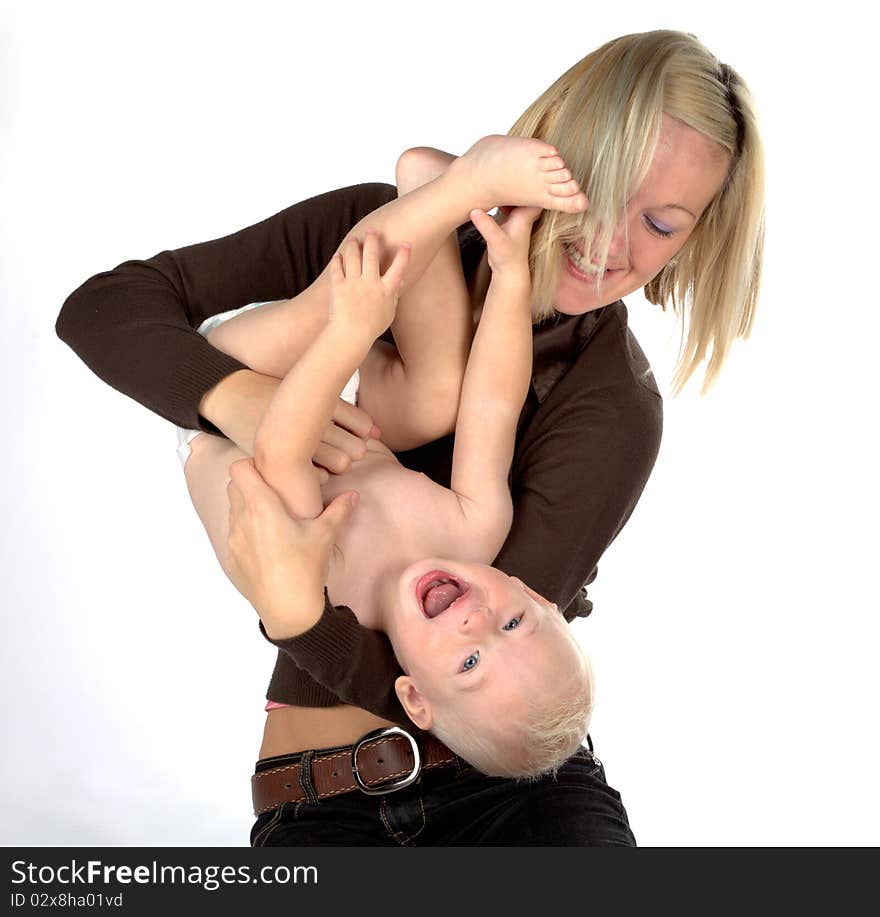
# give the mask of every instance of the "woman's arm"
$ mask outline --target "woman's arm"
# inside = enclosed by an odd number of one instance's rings
[[[292,206],[259,223],[223,238],[157,254],[148,260],[132,260],[90,278],[66,299],[56,324],[57,333],[99,377],[118,390],[182,427],[216,432],[227,425],[250,386],[259,384],[244,364],[214,348],[195,330],[206,317],[253,302],[287,299],[301,292],[319,276],[346,234],[364,216],[396,197],[394,186],[376,183],[358,185],[322,194]],[[200,405],[210,413],[200,415]]]
[[[263,480],[250,460],[235,462],[228,471],[231,479],[227,491],[229,505],[228,524],[232,537],[228,538],[227,575],[260,615],[265,636],[281,650],[273,681],[281,691],[290,670],[296,673],[293,683],[302,686],[302,670],[310,675],[314,692],[327,687],[339,700],[405,725],[409,722],[392,687],[397,676],[402,674],[386,634],[361,626],[348,606],[332,607],[322,586],[329,566],[329,555],[337,531],[357,508],[350,494],[340,494],[316,520],[296,520],[286,512],[278,496]]]
[[[325,267],[343,238],[364,216],[396,197],[394,186],[381,184],[364,184],[329,192],[296,204],[259,223],[223,238],[161,253],[146,261],[129,261],[91,278],[68,297],[57,320],[56,332],[98,376],[113,387],[178,425],[215,432],[240,420],[252,429],[258,418],[242,414],[271,383],[212,346],[195,330],[208,316],[250,303],[290,298],[308,287]],[[385,634],[356,630],[351,616],[352,632],[345,644],[372,648],[360,654],[374,662],[370,680],[355,681],[349,673],[335,682],[339,667],[324,671],[322,684],[344,701],[396,719],[394,693],[377,691],[377,671],[387,672],[389,685],[400,671]],[[276,674],[282,684],[286,672],[295,670],[291,657],[280,652]],[[335,618],[333,607],[325,604],[324,617]],[[200,413],[199,405],[208,402],[211,408]],[[303,636],[308,649],[310,631]]]

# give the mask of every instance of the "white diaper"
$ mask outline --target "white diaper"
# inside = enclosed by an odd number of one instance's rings
[[[355,407],[358,403],[359,383],[360,378],[359,369],[356,369],[348,381],[340,394],[341,398]]]
[[[204,336],[224,322],[243,312],[268,304],[264,302],[257,302],[209,317],[197,328],[198,332]],[[183,467],[191,453],[190,443],[202,431],[176,427],[178,444],[177,449],[178,456]],[[341,396],[344,400],[353,405],[357,405],[357,401],[359,386],[359,370],[355,370],[342,391]]]

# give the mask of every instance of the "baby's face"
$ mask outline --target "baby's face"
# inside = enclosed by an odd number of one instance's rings
[[[432,558],[410,566],[400,579],[397,605],[386,627],[398,659],[417,693],[417,702],[426,697],[429,705],[454,704],[462,715],[480,721],[489,716],[499,722],[521,714],[523,699],[546,694],[564,669],[583,665],[564,619],[555,606],[520,582],[491,567]],[[431,728],[414,717],[418,726]],[[407,700],[401,698],[412,717]]]

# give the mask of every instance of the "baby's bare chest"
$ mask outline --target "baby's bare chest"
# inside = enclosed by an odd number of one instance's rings
[[[325,506],[337,495],[349,490],[358,491],[360,498],[355,510],[337,536],[336,547],[332,555],[328,580],[328,591],[332,603],[349,605],[364,626],[374,626],[379,579],[402,574],[403,569],[418,560],[431,556],[455,558],[462,542],[466,524],[455,494],[430,480],[426,475],[405,469],[393,456],[370,452],[363,461],[357,462],[343,475],[334,476],[321,488]]]

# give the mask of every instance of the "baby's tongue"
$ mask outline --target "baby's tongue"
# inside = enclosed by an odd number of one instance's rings
[[[447,609],[461,594],[460,588],[453,583],[445,583],[432,587],[425,595],[423,601],[425,613],[428,617],[434,617]]]

